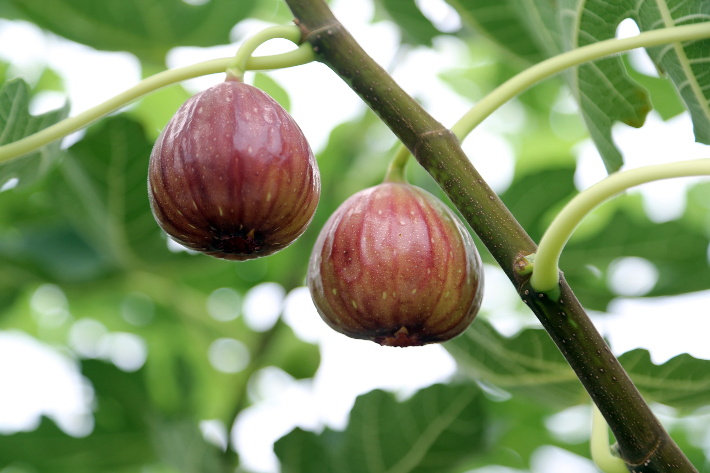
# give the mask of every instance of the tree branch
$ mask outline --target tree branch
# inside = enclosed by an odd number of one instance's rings
[[[559,348],[602,413],[617,439],[622,457],[632,472],[697,471],[663,428],[589,319],[566,282],[561,278],[561,295],[557,301],[533,290],[527,277],[519,277],[514,269],[519,257],[534,253],[537,247],[498,197],[483,180],[462,150],[456,136],[435,120],[413,99],[406,94],[383,69],[370,58],[334,16],[323,0],[286,0],[306,41],[310,42],[319,60],[329,66],[375,111],[412,153],[420,164],[433,176],[475,231],[506,273],[527,305],[531,308]]]

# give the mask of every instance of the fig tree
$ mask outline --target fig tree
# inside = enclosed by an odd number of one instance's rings
[[[274,100],[261,90],[236,80],[227,80],[192,97],[183,104],[162,131],[152,151],[149,165],[148,188],[152,211],[161,228],[173,239],[186,247],[220,258],[231,260],[247,260],[275,253],[290,244],[305,231],[315,212],[320,194],[320,178],[315,158],[301,130],[291,116]]]
[[[310,259],[308,274],[308,285],[315,305],[324,321],[337,331],[354,338],[372,340],[382,345],[409,346],[446,341],[462,333],[474,319],[480,307],[483,291],[483,276],[481,260],[470,235],[456,215],[440,201],[424,190],[405,183],[386,182],[355,194],[342,204],[326,223],[319,236]]]

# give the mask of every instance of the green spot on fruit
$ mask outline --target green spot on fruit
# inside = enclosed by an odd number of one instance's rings
[[[413,289],[412,291],[412,295],[416,294],[417,290],[418,289]]]
[[[357,305],[355,301],[353,300],[352,299],[352,304],[355,309],[357,309]]]
[[[337,290],[336,289],[332,289],[333,294],[336,295],[337,294]]]
[[[267,194],[266,201],[269,202],[271,198],[271,194],[269,191]]]
[[[220,205],[219,207],[218,205],[218,208],[220,216],[223,216],[223,210]]]
[[[386,292],[383,292],[382,295],[383,300],[385,300],[387,296]]]

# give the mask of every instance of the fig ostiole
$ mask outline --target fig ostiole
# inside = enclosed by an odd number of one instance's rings
[[[320,178],[316,160],[304,135],[294,120],[275,100],[259,89],[236,80],[229,79],[192,97],[183,104],[162,131],[152,151],[149,165],[148,188],[151,207],[157,222],[170,237],[185,247],[216,257],[231,260],[246,260],[273,254],[289,245],[304,232],[314,215],[320,195]]]
[[[446,341],[462,333],[473,321],[481,305],[483,290],[483,273],[481,260],[471,237],[461,221],[446,205],[424,190],[406,183],[387,182],[355,194],[340,206],[323,227],[311,255],[308,272],[308,285],[315,305],[323,320],[337,331],[354,338],[372,340],[382,345],[397,346],[414,346]]]

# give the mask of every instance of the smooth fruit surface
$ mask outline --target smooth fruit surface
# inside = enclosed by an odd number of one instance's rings
[[[315,305],[324,321],[336,330],[353,338],[372,340],[383,345],[406,346],[446,341],[462,333],[474,319],[480,307],[483,291],[483,276],[481,260],[470,235],[458,218],[440,201],[426,191],[408,184],[388,182],[362,191],[345,201],[330,218],[320,233],[309,262],[308,284]]]
[[[232,260],[246,260],[271,254],[287,246],[305,231],[315,212],[320,194],[320,178],[315,158],[301,130],[289,114],[275,101],[259,89],[235,80],[228,80],[192,97],[182,105],[159,136],[150,157],[148,188],[152,211],[161,228],[172,238],[186,247],[220,258]]]

